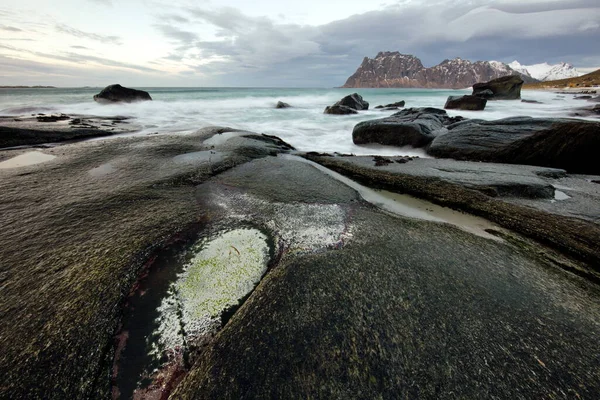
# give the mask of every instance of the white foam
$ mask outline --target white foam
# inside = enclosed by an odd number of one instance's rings
[[[356,146],[352,141],[352,131],[355,125],[362,121],[389,116],[396,111],[375,111],[374,106],[406,100],[406,107],[433,107],[442,108],[449,95],[469,94],[471,90],[371,89],[219,89],[209,90],[159,89],[148,89],[155,101],[126,104],[97,104],[90,99],[93,91],[64,99],[60,92],[46,95],[40,94],[40,99],[8,97],[0,100],[0,114],[13,115],[15,110],[26,108],[28,112],[46,112],[51,109],[56,113],[110,116],[120,115],[133,117],[143,128],[140,134],[156,133],[189,133],[208,126],[223,126],[248,131],[278,136],[301,151],[352,153],[357,155],[376,154],[388,156],[395,155],[424,155],[421,151],[383,147]],[[537,91],[522,91],[522,98],[540,101],[544,104],[531,104],[518,101],[488,101],[485,111],[469,111],[449,110],[448,115],[490,120],[516,116],[549,117],[567,117],[574,108],[588,106],[587,102],[575,100],[570,96],[559,98],[553,92]],[[370,103],[371,109],[354,115],[341,116],[323,114],[324,107],[355,91]],[[275,109],[278,100],[291,104],[291,108]],[[38,101],[37,108],[31,101]]]

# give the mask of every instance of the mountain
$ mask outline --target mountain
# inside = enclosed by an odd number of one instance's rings
[[[577,77],[551,81],[547,81],[535,83],[528,83],[523,86],[523,89],[532,89],[555,88],[563,88],[570,87],[572,88],[583,87],[600,86],[600,69],[593,72]]]
[[[516,71],[541,81],[550,81],[577,77],[583,75],[570,64],[562,62],[561,63],[552,65],[545,62],[543,63],[531,65],[522,65],[516,60],[508,64],[509,67]]]
[[[343,87],[350,88],[364,87],[385,88],[448,88],[457,89],[469,87],[478,82],[483,82],[500,77],[517,73],[507,65],[496,61],[481,61],[473,62],[459,58],[444,61],[433,67],[428,68],[424,67],[420,59],[412,55],[407,55],[396,52],[381,52],[373,59],[365,57],[356,72],[348,78]],[[528,75],[522,74],[523,79],[527,82],[537,81]]]

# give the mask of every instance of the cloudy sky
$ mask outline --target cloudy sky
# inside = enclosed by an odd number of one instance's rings
[[[254,86],[329,87],[342,85],[355,70],[365,56],[374,57],[378,51],[398,51],[419,57],[427,67],[448,58],[460,57],[472,60],[519,61],[523,64],[566,61],[587,72],[600,67],[600,0],[412,0],[372,2],[364,0],[221,0],[209,1],[173,0],[4,0],[0,4],[0,85],[104,86],[116,82],[129,86]]]

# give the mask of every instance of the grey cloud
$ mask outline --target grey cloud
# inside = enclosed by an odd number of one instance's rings
[[[485,0],[466,2],[440,0],[436,2],[397,4],[316,27],[277,23],[265,17],[250,17],[233,8],[210,10],[196,7],[186,9],[194,23],[212,24],[217,30],[218,40],[195,42],[200,59],[214,58],[219,61],[190,67],[200,73],[217,75],[222,80],[234,80],[238,85],[245,79],[254,82],[274,81],[319,83],[333,85],[341,84],[357,67],[364,56],[374,56],[378,51],[393,50],[416,55],[427,65],[434,65],[446,58],[462,57],[474,60],[497,60],[507,62],[517,59],[523,63],[567,61],[576,64],[594,59],[590,55],[600,54],[599,42],[594,37],[600,37],[600,8],[595,0],[576,0],[572,2],[540,1],[534,3]],[[187,56],[188,63],[193,65],[193,57]],[[177,51],[173,57],[184,58]]]
[[[190,22],[188,18],[183,17],[179,15],[171,14],[167,14],[159,17],[162,21],[170,21],[180,23],[188,23]]]
[[[196,34],[192,32],[182,30],[175,27],[171,25],[165,24],[156,24],[155,27],[160,31],[168,38],[176,40],[185,44],[190,44],[199,39]]]
[[[62,24],[56,24],[55,29],[59,32],[67,34],[74,36],[78,38],[84,38],[93,40],[104,43],[110,44],[114,44],[121,45],[121,38],[117,36],[108,35],[104,35],[93,33],[85,32],[75,28]]]
[[[0,44],[0,49],[4,49],[22,53],[26,53],[40,57],[56,60],[77,63],[86,63],[91,62],[106,66],[108,66],[133,70],[140,72],[153,73],[159,73],[159,70],[143,66],[120,62],[104,58],[71,52],[61,53],[53,53],[53,54],[17,48],[13,46]]]
[[[0,29],[7,31],[14,32],[23,32],[23,30],[15,27],[3,25],[1,27],[0,25]]]
[[[512,13],[526,13],[541,12],[588,8],[597,8],[598,4],[597,0],[570,0],[568,1],[556,1],[536,2],[532,3],[522,2],[517,3],[511,2],[510,3],[499,1],[494,4],[495,7],[500,10]]]
[[[84,46],[76,45],[72,45],[74,46],[70,46],[71,48],[76,49],[89,50],[89,48]]]

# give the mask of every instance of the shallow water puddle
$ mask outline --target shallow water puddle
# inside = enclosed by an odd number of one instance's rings
[[[31,151],[9,159],[2,162],[0,162],[0,169],[9,169],[38,164],[53,160],[56,156],[47,154],[37,151]]]
[[[123,322],[114,369],[113,398],[153,398],[171,390],[187,370],[186,359],[190,349],[201,342],[202,338],[217,332],[222,327],[222,319],[235,308],[256,286],[266,271],[274,248],[268,237],[258,229],[240,228],[204,237],[191,245],[170,249],[159,255],[153,262],[146,277],[141,280],[136,291],[129,300],[124,312]]]
[[[109,163],[106,163],[99,166],[88,171],[89,174],[93,177],[102,177],[106,175],[108,175],[116,171],[116,169],[113,165]]]
[[[436,222],[447,223],[455,226],[463,230],[481,237],[498,241],[503,241],[502,239],[492,234],[488,233],[488,229],[497,231],[501,229],[496,225],[485,219],[467,214],[434,204],[430,202],[407,195],[399,194],[383,190],[379,190],[371,189],[321,165],[297,156],[289,155],[283,155],[281,156],[308,163],[332,177],[357,191],[364,200],[386,211],[402,216]]]

